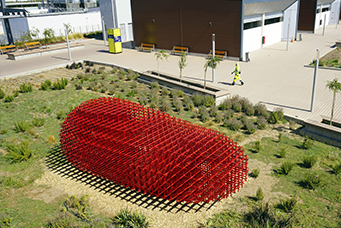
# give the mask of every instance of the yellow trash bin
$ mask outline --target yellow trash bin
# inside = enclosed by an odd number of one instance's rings
[[[119,28],[115,28],[117,29],[107,29],[108,38],[109,50],[110,53],[121,53],[122,51],[121,33]]]

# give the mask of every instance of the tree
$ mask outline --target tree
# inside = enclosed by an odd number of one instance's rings
[[[216,68],[218,64],[219,62],[220,64],[221,59],[219,57],[215,56],[214,57],[212,56],[213,57],[209,57],[206,62],[204,66],[204,90],[206,87],[206,75],[208,67],[213,68],[211,69],[216,69]]]
[[[178,65],[180,69],[180,83],[182,79],[182,73],[183,69],[187,66],[187,57],[185,52],[182,52],[179,60]]]
[[[44,38],[45,44],[45,46],[48,42],[52,42],[50,41],[55,37],[55,33],[53,29],[51,28],[45,28],[43,31]]]
[[[32,41],[36,39],[37,38],[38,38],[39,31],[40,30],[34,27],[30,30],[26,30],[28,31],[22,33],[20,39],[21,37],[21,39],[23,42],[28,41]]]
[[[159,64],[160,60],[163,61],[164,59],[167,60],[169,56],[169,54],[163,49],[160,51],[155,53],[156,59],[158,63],[158,76],[159,74]]]
[[[332,91],[333,91],[333,97],[331,113],[330,125],[332,125],[332,123],[334,112],[335,103],[336,95],[337,93],[341,92],[341,84],[339,81],[338,83],[338,78],[333,78],[335,79],[331,81],[327,81],[327,83],[326,88],[327,88]]]

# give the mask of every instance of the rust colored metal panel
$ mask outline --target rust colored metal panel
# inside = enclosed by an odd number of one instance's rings
[[[216,33],[216,49],[227,50],[229,55],[235,57],[240,57],[240,32],[241,10],[242,2],[239,0],[165,0],[161,1],[153,0],[132,0],[132,13],[134,28],[134,37],[135,43],[138,47],[142,43],[156,43],[156,48],[169,50],[176,45],[185,46],[189,47],[189,52],[204,53],[208,53],[212,47],[212,33]]]
[[[248,171],[247,158],[242,148],[230,138],[219,132],[194,125],[189,122],[173,117],[166,113],[119,98],[100,98],[86,101],[71,112],[64,121],[60,135],[61,147],[68,160],[77,168],[88,173],[114,182],[128,188],[147,194],[169,200],[180,202],[195,203],[215,201],[226,198],[240,189],[246,180]]]
[[[316,7],[317,1],[317,0],[300,0],[299,19],[298,26],[298,30],[303,31],[307,31],[314,32],[315,28]]]

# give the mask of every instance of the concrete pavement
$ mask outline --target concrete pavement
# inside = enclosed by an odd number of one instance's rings
[[[289,51],[285,51],[286,46],[285,42],[278,43],[251,53],[251,62],[240,62],[241,76],[245,83],[245,86],[230,86],[234,76],[229,73],[234,69],[234,61],[229,60],[221,61],[216,70],[216,80],[213,84],[219,87],[230,91],[232,95],[237,94],[250,99],[253,103],[264,102],[270,110],[279,107],[284,109],[285,114],[301,119],[318,119],[320,115],[330,116],[332,100],[332,92],[325,88],[326,81],[337,77],[341,82],[341,71],[319,69],[317,82],[315,106],[314,112],[310,112],[310,104],[311,100],[314,69],[303,66],[316,58],[316,49],[320,49],[320,55],[323,55],[331,50],[336,41],[341,41],[341,28],[336,29],[335,26],[326,26],[325,36],[322,36],[322,29],[317,30],[315,34],[303,34],[303,40],[289,44]],[[86,59],[110,63],[141,71],[157,69],[157,62],[153,53],[145,53],[125,48],[122,54],[110,54],[103,41],[95,40],[84,41],[85,48],[72,51],[72,57],[74,61]],[[0,56],[0,77],[23,75],[41,69],[47,69],[59,66],[64,66],[70,63],[67,52],[14,61],[6,59],[6,56]],[[203,67],[206,61],[204,57],[190,55],[187,60],[188,64],[183,73],[185,77],[203,82],[204,72]],[[179,69],[177,65],[179,56],[170,56],[168,61],[160,62],[160,71],[179,76]],[[341,94],[338,94],[336,100],[335,118],[341,119]],[[207,78],[211,80],[211,69],[207,74]]]

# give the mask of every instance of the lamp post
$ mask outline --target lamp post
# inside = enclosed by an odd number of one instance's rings
[[[104,45],[107,46],[107,38],[105,26],[104,18],[102,15],[101,19],[102,25],[102,31],[103,35]]]
[[[317,75],[318,71],[319,59],[319,49],[316,49],[317,53],[316,59],[315,61],[315,65],[314,76],[312,92],[311,107],[310,112],[313,112],[314,108],[315,99],[316,87]]]
[[[68,34],[68,28],[66,24],[64,24],[65,28],[65,34],[67,42],[68,52],[70,62],[72,60],[70,48]]]
[[[214,60],[215,56],[215,34],[212,34],[212,57]],[[215,70],[216,69],[212,68],[212,82],[216,81],[215,80]]]

